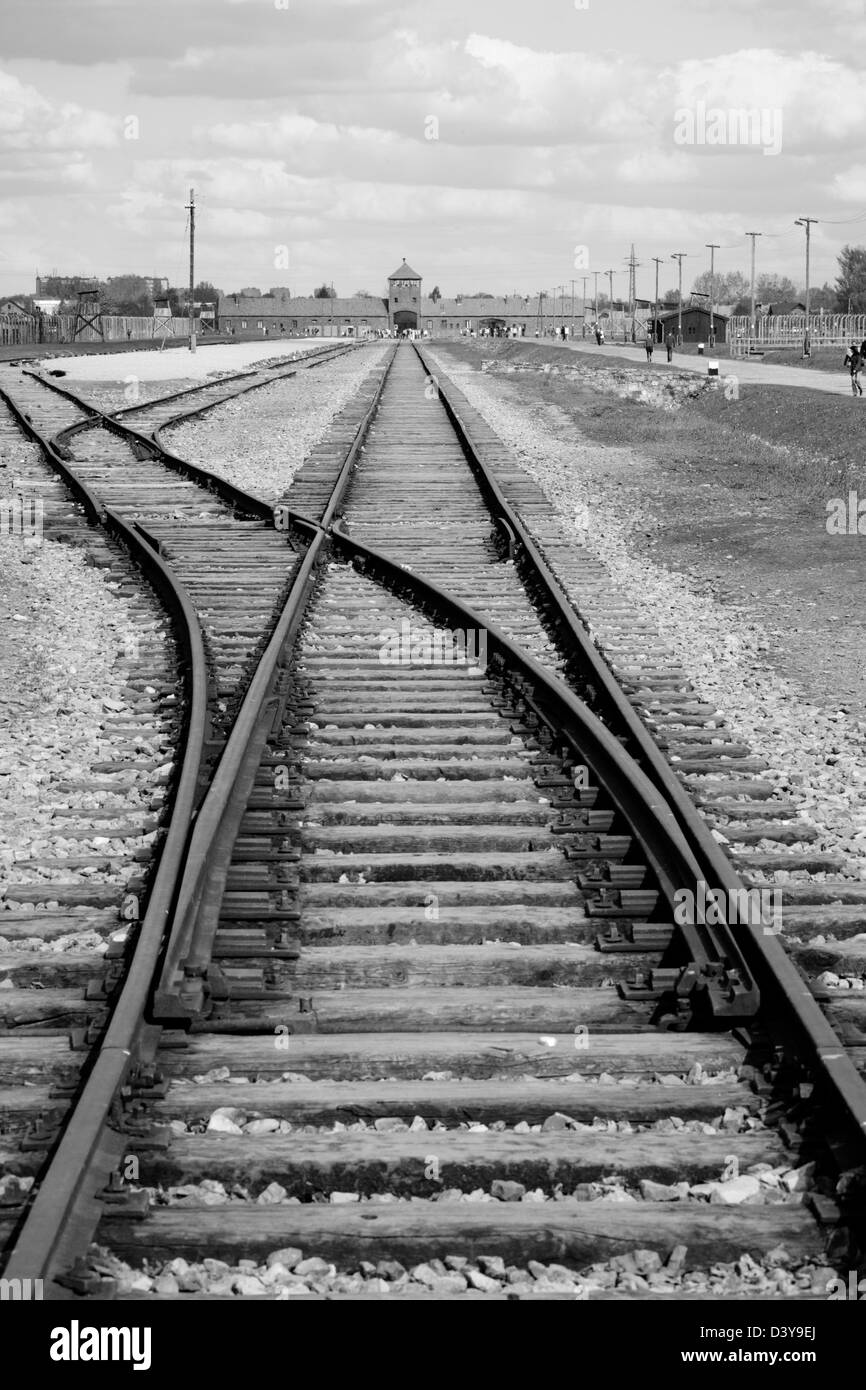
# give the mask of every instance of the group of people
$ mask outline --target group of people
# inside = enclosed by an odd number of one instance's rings
[[[645,347],[648,364],[652,362],[655,339],[652,328],[648,327],[646,332],[645,341]],[[665,339],[665,344],[667,355],[667,361],[671,363],[675,344],[675,338],[673,332],[669,332]]]
[[[852,344],[847,350],[843,365],[849,368],[851,379],[852,395],[862,397],[863,392],[859,377],[866,363],[866,338],[860,345]]]
[[[478,336],[482,338],[490,337],[493,338],[516,338],[525,336],[525,325],[492,325],[488,327],[484,326],[480,327],[478,331]],[[475,330],[470,330],[473,334]]]
[[[645,348],[648,363],[652,361],[655,340],[652,328],[648,326],[645,337]],[[665,339],[668,363],[672,361],[673,352],[675,344],[675,337],[671,331]],[[605,343],[604,333],[600,325],[596,323],[593,327],[597,345],[601,346]]]

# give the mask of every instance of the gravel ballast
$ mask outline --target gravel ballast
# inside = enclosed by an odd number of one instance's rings
[[[606,1295],[643,1293],[679,1297],[845,1297],[845,1284],[831,1266],[797,1261],[780,1245],[760,1261],[745,1253],[733,1262],[714,1264],[710,1270],[689,1268],[687,1247],[679,1244],[664,1257],[654,1250],[636,1249],[578,1271],[562,1264],[530,1260],[522,1267],[507,1264],[502,1257],[480,1253],[471,1259],[456,1254],[410,1266],[395,1260],[361,1261],[341,1271],[327,1260],[292,1247],[272,1251],[263,1263],[244,1258],[233,1265],[216,1258],[193,1263],[181,1258],[136,1269],[97,1246],[89,1261],[94,1271],[116,1281],[119,1293],[171,1297],[195,1295],[211,1298],[259,1297],[283,1301],[296,1297],[428,1296],[437,1299],[470,1297],[591,1299]],[[866,1290],[866,1279],[858,1287]]]
[[[269,385],[215,408],[201,418],[164,430],[162,440],[176,453],[225,478],[242,489],[275,503],[285,492],[307,455],[326,433],[328,427],[393,344],[382,342],[299,373],[295,377]]]
[[[146,822],[156,787],[165,781],[172,753],[166,732],[130,735],[130,727],[138,722],[135,706],[138,693],[129,687],[129,666],[143,637],[163,654],[160,665],[172,662],[163,616],[154,601],[151,614],[112,591],[112,576],[88,564],[84,550],[51,542],[26,553],[15,539],[0,540],[0,633],[3,655],[0,661],[0,734],[6,755],[0,779],[0,938],[4,913],[53,910],[49,891],[43,904],[16,901],[16,885],[50,883],[117,884],[119,907],[125,885],[137,868],[132,856],[155,840],[155,830],[129,838],[112,838],[112,823]],[[93,810],[117,813],[94,827],[90,838],[69,838],[63,834],[70,823],[64,812],[85,823]],[[95,769],[134,758],[150,765],[125,771],[120,781]],[[98,862],[78,868],[48,867],[44,862],[92,856]],[[14,945],[23,950],[45,949],[40,939],[17,939]],[[71,938],[59,939],[66,949],[83,944]],[[77,909],[64,909],[74,923]]]
[[[798,816],[819,829],[817,848],[846,855],[850,873],[866,881],[866,722],[846,710],[826,710],[808,701],[795,683],[779,676],[768,662],[773,636],[757,621],[733,605],[719,605],[711,594],[698,592],[686,578],[633,551],[631,541],[637,532],[654,524],[631,506],[625,513],[616,484],[594,472],[593,460],[598,448],[582,439],[576,429],[566,443],[514,396],[507,381],[468,367],[440,349],[431,354],[515,455],[518,462],[545,492],[558,516],[573,530],[576,545],[583,545],[607,566],[613,585],[638,618],[654,624],[701,695],[720,710],[730,728],[770,763],[766,774],[797,807]]]

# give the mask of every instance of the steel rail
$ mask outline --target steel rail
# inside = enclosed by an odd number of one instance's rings
[[[199,807],[179,890],[176,914],[154,995],[153,1019],[181,1023],[199,1015],[204,1005],[204,980],[211,957],[231,851],[269,729],[281,715],[286,698],[279,686],[290,646],[301,623],[315,579],[315,569],[320,561],[326,529],[341,504],[395,358],[393,351],[385,363],[374,397],[356,430],[320,523],[288,513],[297,530],[310,534],[311,540],[271,638],[248,687],[207,794]]]
[[[158,426],[152,433],[155,438],[161,430],[197,417],[214,407],[280,381],[290,380],[300,373],[349,354],[357,349],[357,344],[316,354],[311,354],[287,364],[284,368],[272,367],[273,375],[264,380],[251,382],[241,386],[212,402],[182,410]],[[141,404],[122,408],[112,414],[116,418],[166,403],[174,397],[170,394]],[[190,395],[206,386],[219,385],[227,377],[215,382],[204,383],[174,394],[178,397]],[[259,374],[254,371],[238,375],[246,376]]]
[[[100,426],[146,451],[150,457],[214,494],[242,514],[269,521],[273,520],[274,508],[263,499],[238,487],[225,478],[173,453],[157,438],[162,430],[180,421],[203,414],[219,405],[276,381],[291,378],[303,367],[296,362],[267,381],[251,383],[205,404],[177,414],[149,433],[137,430],[116,417],[131,410],[141,410],[186,393],[180,392],[116,412],[105,412],[68,386],[63,386],[31,368],[24,369],[26,374],[87,412],[89,418],[61,428],[48,441],[36,434],[43,446],[50,449],[54,466],[59,466],[64,478],[87,508],[92,520],[97,520],[101,505],[96,502],[95,495],[66,468],[63,456],[60,452],[75,434]],[[26,429],[33,428],[30,418],[15,402],[5,389],[0,386],[0,394]],[[344,347],[316,355],[305,365],[309,368],[354,350]],[[196,391],[214,383],[205,383],[189,390]],[[244,372],[236,375],[241,379],[256,373]]]
[[[63,1275],[87,1247],[102,1213],[97,1194],[107,1185],[127,1143],[135,1140],[110,1127],[112,1108],[119,1091],[136,1063],[138,1050],[146,1029],[144,1008],[176,894],[178,875],[185,852],[207,732],[207,671],[201,631],[189,595],[171,570],[134,529],[110,508],[105,510],[107,528],[124,543],[169,607],[184,659],[187,693],[182,762],[174,796],[171,818],[129,966],[113,1007],[109,1025],[51,1160],[16,1238],[3,1277],[40,1278],[49,1283]],[[53,1284],[53,1297],[70,1297],[69,1290]]]
[[[272,696],[280,657],[279,643],[285,640],[279,624],[272,645],[256,673],[265,683],[251,685],[208,795],[203,802],[191,845],[189,872],[184,874],[178,925],[174,928],[156,995],[156,1016],[188,1021],[203,1010],[206,991],[203,981],[211,958],[228,859],[246,799],[234,793],[239,778],[253,779],[256,765],[246,760],[254,732],[259,753],[268,735],[262,724],[261,708],[266,692]],[[713,1012],[728,1025],[755,1016],[760,996],[753,977],[728,928],[702,923],[682,924],[664,960],[681,958],[686,947],[681,977],[684,985],[702,992],[711,1000]],[[476,455],[466,430],[452,408],[448,413],[493,518],[506,530],[510,548],[529,549],[522,524]],[[335,518],[393,358],[393,353],[375,398],[347,454],[327,507],[317,523],[326,532]],[[718,880],[695,855],[688,874],[677,882],[666,882],[661,863],[656,868],[672,913],[675,891],[704,878],[716,889]],[[311,574],[305,566],[297,577],[283,613],[293,612],[295,602],[306,602]],[[527,556],[537,577],[552,584],[552,577],[534,546]],[[310,524],[309,520],[283,507],[291,524]],[[317,535],[312,545],[317,556],[321,541]],[[569,632],[570,646],[579,645]],[[572,629],[579,625],[570,613]]]
[[[244,383],[248,377],[257,376],[261,369],[254,366],[225,376],[214,381],[204,381],[146,401],[120,407],[115,411],[103,411],[69,385],[63,384],[36,368],[29,366],[22,368],[24,374],[33,378],[54,392],[65,397],[89,412],[114,418],[146,410],[197,393],[214,386],[240,382]],[[262,381],[250,382],[206,404],[197,411],[193,408],[188,412],[180,411],[175,419],[202,412],[237,396],[279,380],[290,378],[305,367],[317,365],[349,352],[348,346],[295,359],[286,363],[284,368],[273,367],[274,376]]]
[[[554,741],[589,762],[642,844],[664,897],[703,874],[709,881],[740,883],[717,846],[694,843],[694,829],[682,823],[682,810],[623,747],[623,734],[603,721],[569,689],[458,598],[430,584],[376,550],[350,538],[334,520],[351,471],[348,455],[323,519],[319,523],[288,512],[295,529],[311,540],[276,630],[251,685],[213,782],[221,778],[219,793],[203,803],[183,859],[183,881],[175,874],[173,925],[149,1020],[173,1023],[196,1016],[207,1006],[207,971],[228,859],[263,745],[287,698],[282,676],[289,644],[300,625],[318,566],[333,548],[441,620],[485,631],[506,682],[517,671],[521,698],[554,732]],[[32,1246],[27,1247],[28,1221],[12,1252],[18,1277],[54,1277],[65,1260],[82,1250],[82,1228],[94,1229],[99,1217],[98,1180],[115,1166],[125,1140],[109,1129],[110,1111],[123,1078],[119,1056],[89,1078],[99,1082],[90,1107],[72,1119],[64,1137],[78,1139],[71,1156],[79,1181],[68,1180],[63,1188],[66,1204],[58,1227],[57,1206],[42,1204],[43,1219]],[[829,1035],[824,1053],[815,1052],[849,1112],[864,1086],[800,976],[801,997],[793,1008],[799,1022],[815,1031],[815,1014]],[[503,497],[497,521],[509,531],[515,547],[535,569],[534,550],[554,594],[558,594],[554,579]],[[790,966],[777,940],[764,941],[768,983],[774,992],[781,990],[772,949]],[[593,671],[613,679],[585,634],[577,643]],[[349,452],[356,458],[390,366],[389,362],[375,400]],[[224,864],[210,891],[204,874],[217,868],[217,851]],[[130,1014],[130,1022],[139,1038],[150,1026]],[[499,489],[478,460],[478,469],[489,483],[493,501]],[[617,686],[615,692],[635,722],[636,717]],[[165,934],[148,941],[159,951]],[[33,1214],[46,1184],[33,1202]],[[23,1249],[30,1263],[18,1259]],[[705,993],[713,981],[703,980]],[[641,724],[636,729],[649,740]]]
[[[36,427],[26,413],[6,389],[0,386],[0,397],[29,439],[40,447],[48,463],[60,476],[73,495],[83,508],[89,520],[96,525],[101,524],[104,508],[99,498],[77,476],[54,446],[53,439],[46,439]]]
[[[551,615],[577,650],[571,671],[584,691],[592,690],[591,702],[657,788],[662,792],[701,868],[701,876],[708,885],[718,885],[726,895],[746,891],[742,878],[736,873],[683,786],[623,692],[611,670],[591,640],[585,626],[564,595],[556,579],[527,530],[473,444],[470,429],[438,376],[436,389],[485,496],[516,538],[518,553],[536,577]],[[822,1072],[860,1134],[866,1133],[866,1084],[845,1049],[806,980],[776,934],[768,934],[757,923],[738,923],[737,945],[759,987],[769,996],[783,999],[788,1025]],[[425,371],[434,375],[422,349],[414,345]]]
[[[52,1298],[66,1298],[83,1291],[76,1276],[66,1277],[91,1240],[103,1212],[98,1194],[107,1186],[132,1136],[116,1127],[119,1092],[160,1032],[146,1020],[146,1006],[165,941],[167,926],[177,904],[181,875],[199,795],[199,783],[209,734],[207,708],[209,678],[201,628],[189,596],[143,528],[130,525],[83,484],[56,448],[57,437],[87,427],[92,421],[78,422],[47,441],[13,399],[0,387],[0,394],[21,426],[82,503],[90,520],[105,527],[126,545],[170,610],[185,663],[187,692],[183,735],[184,753],[170,820],[132,958],[113,1006],[106,1034],[89,1062],[79,1094],[36,1193],[27,1208],[4,1271],[4,1277],[40,1278],[49,1285]],[[110,417],[81,401],[95,419],[101,417],[110,428]],[[257,499],[249,499],[272,521],[273,510]],[[118,431],[148,441],[137,432],[118,425]]]
[[[673,913],[675,891],[701,878],[702,865],[678,823],[665,797],[625,748],[620,738],[561,680],[523,650],[499,628],[450,591],[433,584],[375,548],[356,540],[338,522],[329,531],[343,553],[389,586],[435,616],[460,628],[484,632],[504,670],[517,670],[521,681],[531,683],[532,694],[520,693],[524,706],[548,726],[553,747],[564,744],[571,748],[565,762],[587,763],[636,837],[654,873],[667,908]],[[711,969],[694,977],[695,989],[713,1003],[712,1011],[721,1026],[730,1027],[754,1017],[759,995],[744,965],[739,974]],[[690,935],[682,930],[680,943],[676,933],[669,954],[692,954]]]
[[[240,488],[225,478],[166,450],[150,436],[118,421],[108,414],[98,419],[80,421],[62,428],[52,438],[52,442],[64,449],[76,434],[84,433],[98,425],[124,439],[170,470],[193,481],[204,490],[212,493],[233,509],[244,515],[273,522],[274,508],[263,499]]]
[[[293,620],[273,640],[274,651],[262,661],[260,690],[248,692],[249,710],[242,711],[231,736],[237,743],[229,757],[229,745],[211,788],[212,806],[202,807],[190,847],[191,875],[186,885],[186,921],[178,920],[155,997],[153,1018],[178,1025],[208,1016],[208,975],[228,861],[268,732],[280,718],[285,700],[273,685],[278,663],[286,660],[288,640],[298,629],[315,577],[315,568],[333,547],[427,613],[454,626],[482,631],[504,672],[514,672],[533,689],[524,699],[548,726],[556,742],[569,748],[572,761],[587,762],[640,844],[667,905],[672,908],[675,889],[700,877],[700,866],[666,800],[601,720],[566,686],[462,600],[408,570],[379,551],[351,538],[338,522],[329,528],[293,514],[297,525],[306,527],[314,536],[289,602]],[[729,991],[727,1027],[752,1017],[757,997],[745,972],[742,991]],[[721,986],[710,975],[696,982],[697,995]]]
[[[43,437],[23,410],[5,388],[0,385],[0,395],[24,426],[49,454],[52,465],[61,472],[65,480],[87,506],[91,519],[97,520],[104,507],[93,492],[67,466],[67,459],[62,451],[68,449],[68,441],[78,433],[84,433],[95,427],[102,427],[131,443],[168,468],[190,479],[242,513],[262,519],[273,520],[273,508],[262,499],[239,488],[226,479],[164,449],[149,436],[126,425],[86,401],[70,390],[48,381],[37,373],[28,371],[28,375],[89,412],[89,418],[64,426],[48,439]]]
[[[437,392],[493,520],[505,538],[509,557],[523,573],[524,585],[558,635],[560,648],[568,654],[567,672],[578,691],[621,740],[629,753],[663,791],[672,806],[677,791],[681,823],[703,868],[701,878],[724,891],[746,891],[722,855],[710,866],[705,851],[716,844],[678,783],[664,757],[636,715],[609,669],[603,662],[520,517],[485,464],[462,417],[418,345],[412,345],[426,371],[436,382]],[[720,1017],[731,1017],[731,1005],[728,995],[728,981],[752,975],[729,924],[678,923],[680,936],[686,940],[694,963],[693,980],[711,970],[720,972],[720,988],[712,987],[711,996]],[[741,1006],[745,1012],[757,1010],[757,998],[753,993],[749,1003],[744,997]],[[696,880],[677,885],[697,893]],[[719,879],[719,865],[723,862],[727,872],[727,881]]]

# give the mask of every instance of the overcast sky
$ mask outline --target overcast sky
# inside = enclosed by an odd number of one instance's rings
[[[575,279],[579,296],[585,268],[617,271],[615,294],[625,291],[624,261],[635,242],[639,293],[652,294],[655,255],[663,257],[661,288],[677,283],[673,251],[686,251],[684,285],[708,266],[707,242],[719,242],[718,268],[748,270],[745,230],[762,231],[757,266],[804,280],[804,233],[792,220],[803,213],[822,219],[813,232],[812,284],[833,280],[842,244],[866,242],[866,82],[857,56],[866,52],[864,0],[835,0],[826,9],[797,0],[577,0],[403,0],[2,0],[3,43],[0,70],[0,292],[33,290],[35,273],[156,274],[186,282],[185,209],[190,184],[197,188],[197,275],[223,287],[288,285],[298,294],[327,279],[344,295],[363,288],[377,293],[404,255],[424,277],[426,290],[530,293]],[[717,113],[743,107],[765,110],[765,145],[687,143]]]

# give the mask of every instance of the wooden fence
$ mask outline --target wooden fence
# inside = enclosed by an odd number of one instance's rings
[[[0,315],[0,345],[22,345],[40,343],[56,343],[146,340],[188,336],[189,325],[187,317],[157,318],[150,316],[131,316],[101,315],[99,319],[102,335],[92,326],[83,327],[75,336],[76,314],[67,314],[34,316],[22,314]],[[201,325],[197,322],[197,332],[203,331]]]

